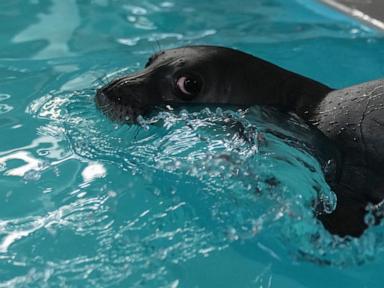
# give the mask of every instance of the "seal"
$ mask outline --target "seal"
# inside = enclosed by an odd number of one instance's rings
[[[117,79],[97,91],[96,96],[96,103],[111,119],[122,122],[134,122],[138,115],[144,115],[153,111],[155,107],[166,105],[188,105],[193,104],[216,105],[235,105],[241,107],[248,107],[254,105],[270,105],[285,111],[293,112],[318,129],[335,144],[341,155],[341,159],[337,166],[337,178],[328,182],[337,197],[337,208],[330,214],[321,214],[316,216],[330,232],[342,236],[359,237],[368,226],[366,222],[379,223],[382,216],[381,208],[384,197],[384,115],[384,80],[377,80],[338,90],[333,89],[319,82],[282,68],[246,53],[229,48],[213,46],[187,46],[156,53],[150,58],[142,71]]]

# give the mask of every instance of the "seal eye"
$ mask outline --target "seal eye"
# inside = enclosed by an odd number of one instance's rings
[[[197,96],[201,90],[202,86],[200,79],[196,77],[189,75],[186,75],[179,77],[176,82],[176,84],[179,94],[180,97],[185,100],[190,100]]]

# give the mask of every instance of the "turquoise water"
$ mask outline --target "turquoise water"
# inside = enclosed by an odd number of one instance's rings
[[[257,107],[244,111],[211,108],[207,109],[164,111],[138,125],[120,126],[112,123],[97,110],[93,101],[96,88],[116,76],[139,69],[154,51],[187,44],[218,44],[244,50],[335,87],[342,87],[380,77],[384,74],[384,41],[381,34],[313,1],[297,0],[231,1],[125,1],[91,0],[9,1],[0,2],[0,238],[0,287],[340,287],[382,287],[384,232],[382,225],[370,228],[360,239],[346,240],[329,235],[313,215],[314,204],[319,210],[332,211],[336,201],[322,174],[332,169],[333,151],[325,140],[293,115],[284,116],[275,111]]]

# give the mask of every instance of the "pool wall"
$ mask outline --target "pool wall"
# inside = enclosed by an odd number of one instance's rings
[[[326,4],[362,21],[371,26],[384,30],[384,2],[380,0],[362,1],[340,0],[320,0]]]

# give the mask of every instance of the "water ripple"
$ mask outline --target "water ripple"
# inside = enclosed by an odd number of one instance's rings
[[[4,29],[1,56],[0,126],[20,129],[4,129],[3,143],[7,146],[0,153],[1,213],[0,222],[0,287],[172,287],[219,286],[223,283],[230,287],[257,286],[269,287],[280,277],[294,287],[315,285],[297,275],[321,276],[331,271],[340,284],[352,282],[339,268],[371,262],[380,263],[384,249],[384,225],[372,227],[359,239],[341,239],[328,233],[316,219],[314,211],[328,213],[335,209],[336,199],[323,177],[334,172],[332,146],[294,115],[285,115],[262,106],[240,111],[230,107],[212,110],[203,108],[166,110],[142,120],[139,125],[120,125],[110,122],[93,104],[96,89],[117,77],[137,70],[151,53],[160,49],[205,41],[240,48],[291,65],[342,85],[344,81],[359,82],[361,75],[372,77],[372,70],[381,71],[379,59],[362,55],[361,51],[377,55],[380,39],[363,27],[346,19],[330,20],[329,15],[316,14],[294,1],[289,3],[280,0],[235,2],[218,0],[192,3],[188,1],[110,1],[106,0],[62,2],[54,0],[44,4],[39,1],[28,1],[21,5],[0,3]],[[332,74],[324,57],[339,58],[338,49],[347,58],[355,59],[349,64],[345,62]],[[348,69],[359,74],[346,80],[340,69]],[[307,59],[319,59],[315,69],[308,70]],[[313,57],[313,51],[321,50],[323,57]],[[368,280],[373,271],[365,271]],[[58,25],[64,18],[68,25]],[[317,270],[318,265],[328,266]]]

